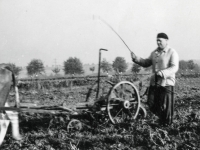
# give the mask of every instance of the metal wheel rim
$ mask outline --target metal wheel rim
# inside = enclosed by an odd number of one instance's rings
[[[82,130],[82,123],[78,120],[76,119],[72,119],[72,121],[71,119],[67,126],[67,130],[68,132],[73,131],[78,131]]]
[[[107,102],[107,111],[110,121],[114,124],[121,123],[123,123],[118,120],[117,119],[117,115],[121,115],[121,116],[123,120],[123,112],[126,111],[129,113],[129,117],[131,114],[131,118],[133,119],[137,119],[136,118],[139,112],[140,106],[140,98],[139,93],[136,87],[131,82],[127,81],[122,81],[120,82],[113,87],[109,95]],[[122,102],[119,101],[123,101],[123,99],[121,100],[118,98],[114,99],[120,102],[118,103],[120,104],[114,104],[114,106],[111,106],[111,101],[113,100],[112,97],[115,89],[121,85],[124,85],[122,84],[126,85],[126,84],[128,85],[134,90],[136,98],[136,103],[132,103],[134,107],[136,104],[136,106],[135,110],[136,109],[134,114],[133,114],[130,112],[128,112],[129,110],[124,109],[122,106],[120,106]],[[111,109],[115,109],[116,108],[118,109],[117,112],[116,116],[115,116],[113,116],[112,112],[111,114]],[[131,102],[133,101],[131,100],[130,100]],[[124,114],[127,115],[127,114],[128,113]],[[120,119],[119,117],[118,119]],[[121,107],[123,108],[120,108]]]

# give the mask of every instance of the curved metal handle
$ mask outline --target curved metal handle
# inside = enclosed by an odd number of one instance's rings
[[[109,50],[105,49],[101,48],[100,50],[108,51]]]

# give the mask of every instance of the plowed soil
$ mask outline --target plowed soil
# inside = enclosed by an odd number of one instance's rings
[[[150,113],[146,104],[146,95],[142,100],[147,112],[147,118],[138,117],[137,119],[125,124],[116,125],[112,125],[109,120],[104,118],[104,121],[88,122],[82,118],[79,120],[83,121],[83,129],[80,131],[75,131],[71,132],[67,131],[67,125],[70,119],[70,116],[62,114],[53,114],[45,113],[47,114],[33,113],[20,113],[20,132],[23,137],[23,141],[16,141],[12,139],[11,127],[9,126],[5,139],[0,149],[40,150],[90,150],[106,150],[110,149],[123,150],[147,150],[152,149],[156,150],[160,149],[167,150],[172,150],[176,149],[181,150],[190,150],[200,149],[200,78],[181,78],[177,79],[174,123],[171,126],[163,127],[156,124],[157,117]],[[52,106],[62,106],[67,107],[75,111],[77,103],[84,102],[89,87],[74,87],[71,89],[60,88],[48,90],[34,90],[26,91],[20,90],[20,99],[22,103],[33,103],[39,106],[43,105],[51,107]],[[12,91],[9,97],[9,101],[12,102],[14,97]],[[141,91],[142,93],[144,91],[145,85]]]

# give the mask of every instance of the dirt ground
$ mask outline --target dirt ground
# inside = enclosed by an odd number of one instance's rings
[[[67,131],[67,125],[70,119],[69,115],[61,114],[56,115],[47,113],[46,114],[34,113],[20,113],[20,131],[23,136],[23,141],[16,141],[12,139],[10,125],[7,134],[3,143],[0,149],[42,150],[86,150],[90,149],[99,150],[115,149],[118,150],[147,150],[152,149],[156,150],[159,149],[164,150],[168,149],[172,150],[176,149],[181,150],[190,150],[200,149],[200,91],[200,78],[181,78],[177,79],[174,123],[168,127],[163,127],[156,125],[151,125],[158,119],[150,113],[145,103],[146,101],[146,96],[142,100],[147,111],[147,118],[139,118],[128,123],[117,125],[112,125],[108,119],[103,123],[100,121],[91,123],[87,121],[83,123],[83,130],[71,132]],[[51,107],[52,106],[58,106],[67,107],[73,110],[75,109],[78,103],[85,101],[86,95],[89,87],[83,86],[81,87],[74,87],[71,89],[60,88],[48,90],[32,90],[28,91],[20,90],[20,99],[22,103],[33,103],[39,106],[43,105]],[[9,101],[12,102],[15,95],[11,92],[9,97]],[[148,83],[143,83],[143,88],[141,91],[142,95]]]

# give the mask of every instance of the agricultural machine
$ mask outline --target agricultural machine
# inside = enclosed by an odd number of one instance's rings
[[[96,83],[89,88],[86,97],[86,101],[82,103],[78,103],[75,110],[66,107],[58,106],[48,106],[24,105],[22,102],[20,108],[10,107],[1,107],[0,109],[3,111],[11,111],[24,112],[39,113],[60,114],[65,115],[69,118],[67,126],[67,131],[81,130],[84,125],[94,126],[94,123],[99,123],[101,122],[106,123],[110,121],[113,124],[119,124],[129,122],[132,120],[136,119],[140,111],[143,112],[143,116],[146,117],[146,111],[142,105],[141,105],[139,92],[134,84],[128,81],[124,81],[114,82],[107,80],[102,81],[100,77],[101,61],[101,51],[108,51],[105,49],[99,49],[99,60],[98,75],[98,79]]]
[[[73,130],[78,130],[82,129],[82,124],[85,123],[81,121],[85,118],[91,122],[96,121],[100,122],[100,121],[104,123],[110,120],[112,124],[118,124],[122,123],[129,122],[132,120],[136,119],[139,114],[140,111],[145,118],[146,116],[146,110],[141,104],[139,92],[134,84],[128,81],[119,81],[118,83],[114,83],[109,80],[107,80],[101,81],[100,75],[101,61],[101,52],[103,51],[107,51],[107,49],[99,49],[99,56],[98,75],[98,79],[96,83],[90,87],[86,96],[86,102],[82,103],[79,103],[76,109],[79,110],[83,110],[81,114],[73,115],[70,117],[72,118],[69,122],[67,127],[68,131]]]

